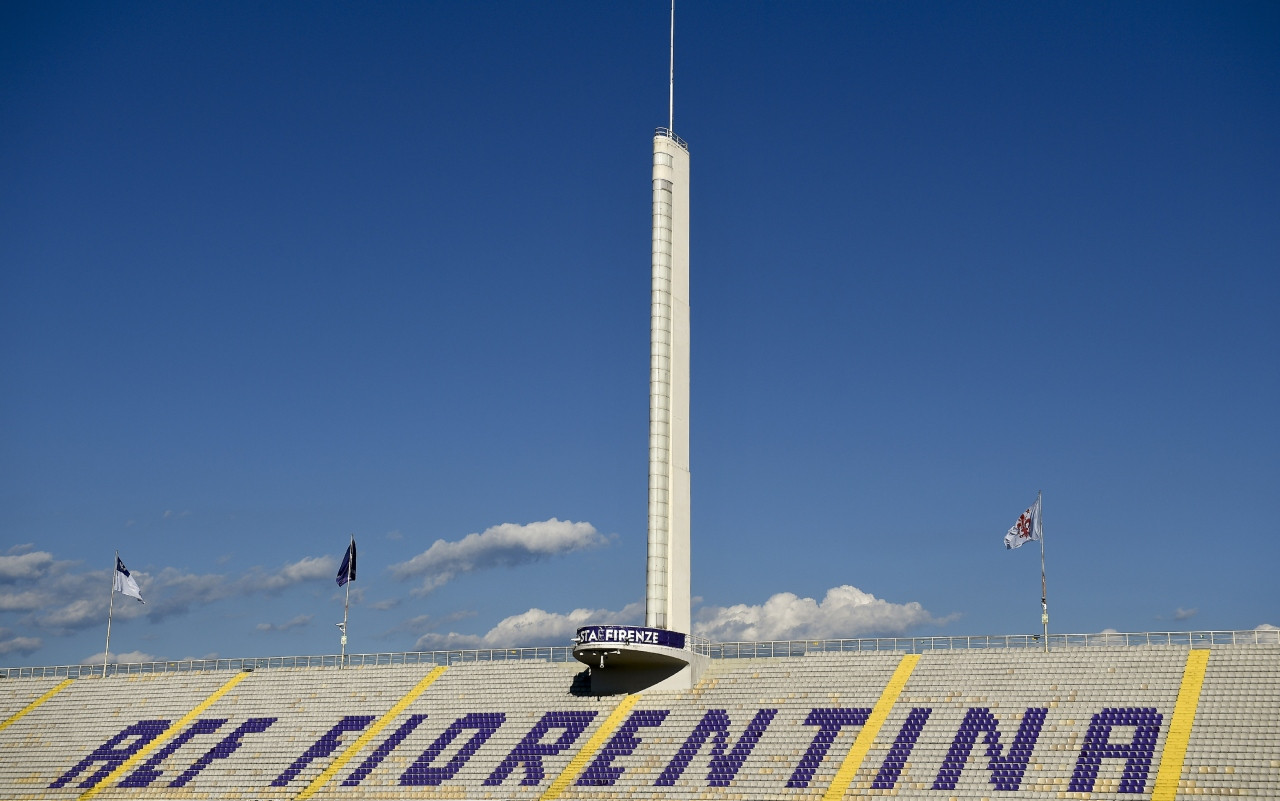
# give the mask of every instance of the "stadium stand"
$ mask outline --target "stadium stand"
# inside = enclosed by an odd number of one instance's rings
[[[1280,797],[1280,644],[1191,647],[1174,645],[907,652],[822,653],[776,658],[717,658],[692,690],[592,696],[586,670],[579,663],[529,661],[195,670],[102,676],[0,677],[0,799],[548,799],[810,800],[881,796],[915,799],[1199,798],[1206,796]]]
[[[57,678],[19,678],[11,681],[7,681],[0,685],[0,721],[7,721],[21,710],[61,683]]]
[[[1208,664],[1198,710],[1186,754],[1183,782],[1189,795],[1233,796],[1240,795],[1262,798],[1280,798],[1280,683],[1276,678],[1280,661],[1280,649],[1274,647],[1250,648],[1214,649]]]

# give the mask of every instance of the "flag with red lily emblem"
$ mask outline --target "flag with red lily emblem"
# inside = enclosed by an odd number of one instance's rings
[[[1019,548],[1025,542],[1042,539],[1041,504],[1040,498],[1038,497],[1032,506],[1022,513],[1015,524],[1009,529],[1004,538],[1004,543],[1007,549]]]

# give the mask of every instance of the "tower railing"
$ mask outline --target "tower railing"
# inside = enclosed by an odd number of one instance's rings
[[[670,129],[666,127],[658,127],[655,132],[655,136],[669,139],[687,152],[690,151],[687,142],[678,136]]]
[[[347,654],[344,663],[339,655],[308,655],[142,662],[105,665],[105,676],[206,671],[247,671],[310,668],[354,668],[397,665],[446,665],[500,662],[574,662],[572,645],[524,648]],[[931,653],[950,651],[1005,651],[1044,648],[1039,634],[1013,634],[939,637],[828,639],[713,643],[703,637],[688,635],[686,649],[716,659],[745,659],[778,658],[876,652]],[[1134,647],[1167,646],[1197,648],[1221,646],[1280,645],[1280,629],[1255,630],[1064,634],[1050,634],[1050,650],[1102,647]],[[104,676],[103,664],[0,668],[0,678],[72,678]]]

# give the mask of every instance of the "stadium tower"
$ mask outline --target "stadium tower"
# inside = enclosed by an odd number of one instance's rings
[[[652,260],[647,583],[646,626],[685,632],[690,628],[690,412],[689,195],[690,160],[686,144],[668,128],[658,130],[653,142]]]
[[[688,147],[673,131],[674,87],[674,5],[673,1],[668,127],[658,129],[653,138],[649,430],[648,522],[645,627],[617,626],[589,626],[578,630],[574,655],[592,668],[592,691],[631,691],[642,688],[680,689],[690,687],[698,678],[706,660],[691,648],[690,535],[690,258],[690,157]]]

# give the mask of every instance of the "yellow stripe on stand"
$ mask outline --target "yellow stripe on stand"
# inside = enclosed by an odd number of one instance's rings
[[[860,731],[851,749],[844,759],[823,796],[823,801],[837,801],[842,798],[861,765],[920,658],[920,654],[909,654],[904,656]]]
[[[37,708],[48,700],[71,684],[73,679],[67,678],[49,690],[26,706],[18,712],[6,720],[0,723],[0,730],[6,728],[29,713]]]
[[[431,685],[446,670],[446,666],[438,666],[431,671],[387,712],[366,730],[327,767],[303,790],[294,798],[298,801],[308,798],[319,790],[356,755],[369,742],[384,728],[399,715]]]
[[[540,797],[539,801],[552,801],[560,796],[572,780],[578,777],[588,762],[600,749],[604,744],[606,739],[617,729],[626,715],[641,697],[638,693],[625,697],[593,734],[564,770]]]
[[[1210,654],[1208,649],[1197,649],[1189,652],[1174,710],[1152,794],[1152,801],[1174,801],[1179,782]]]
[[[185,727],[193,720],[250,674],[242,671],[180,719],[169,726],[157,736],[119,765],[101,781],[79,796],[80,801],[86,801],[116,782],[124,775]]]

